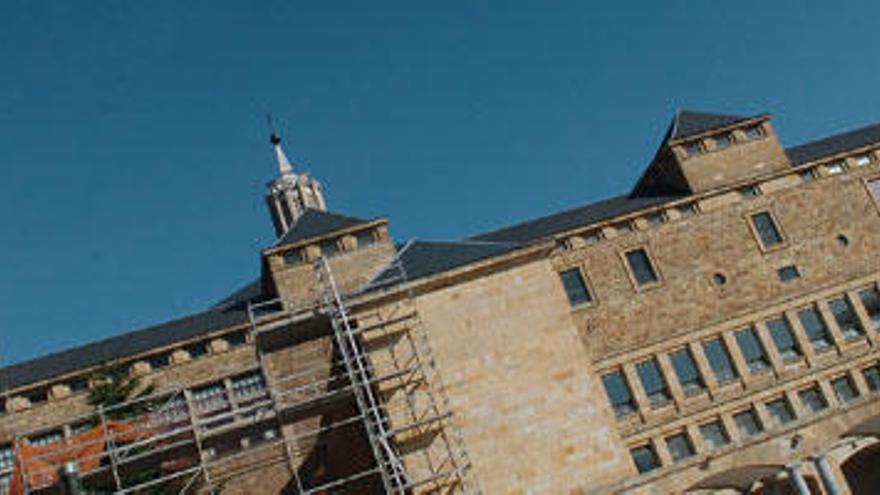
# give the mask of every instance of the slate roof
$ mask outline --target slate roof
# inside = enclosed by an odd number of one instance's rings
[[[546,238],[555,234],[581,226],[603,221],[611,218],[672,201],[679,198],[679,196],[631,197],[627,195],[621,195],[612,198],[588,204],[490,232],[473,236],[470,240],[497,242],[519,243],[523,244]]]
[[[404,245],[398,249],[397,256],[403,266],[407,280],[414,280],[443,272],[481,260],[510,252],[522,246],[515,243],[505,243],[470,241],[426,241],[414,240]],[[383,270],[371,281],[371,285],[378,286],[400,282],[400,270],[392,267]]]
[[[671,125],[667,140],[676,140],[703,133],[711,130],[728,126],[752,118],[739,116],[717,114],[684,110],[679,110],[676,115]]]
[[[372,220],[361,219],[331,212],[323,211],[308,208],[276,243],[275,246],[279,246],[296,243],[310,238],[317,237],[336,231],[368,223]]]
[[[793,165],[803,164],[826,156],[830,156],[841,152],[866,146],[880,142],[880,123],[841,133],[785,149]]]

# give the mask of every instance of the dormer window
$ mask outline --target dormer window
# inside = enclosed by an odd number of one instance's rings
[[[725,133],[715,137],[714,140],[716,149],[724,149],[728,147],[732,144],[732,135],[729,133]]]
[[[744,133],[749,140],[754,140],[762,138],[765,134],[762,126],[759,124],[752,126],[748,127],[743,130]]]
[[[694,141],[684,145],[687,156],[694,156],[703,153],[703,149],[701,141]]]

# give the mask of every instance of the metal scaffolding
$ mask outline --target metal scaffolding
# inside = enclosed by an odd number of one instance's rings
[[[359,304],[378,288],[372,285],[346,296],[340,292],[328,261],[322,257],[314,264],[320,303],[293,307],[273,301],[248,306],[259,381],[243,391],[220,387],[206,391],[197,385],[128,402],[65,421],[69,425],[87,425],[89,429],[38,448],[27,459],[19,458],[22,493],[39,493],[59,484],[59,471],[71,457],[79,463],[82,486],[94,493],[215,493],[233,478],[277,464],[288,466],[291,489],[304,495],[344,492],[383,491],[388,494],[423,493],[480,493],[461,439],[452,421],[443,387],[411,293],[374,309],[352,313],[349,301]],[[325,318],[332,330],[323,340],[329,359],[322,364],[290,372],[275,372],[270,362],[273,338],[289,336],[303,323]],[[366,444],[359,462],[345,450],[360,441]],[[137,406],[149,412],[115,420],[107,419]],[[395,282],[407,281],[401,264],[394,261]],[[334,463],[334,455],[345,459]]]

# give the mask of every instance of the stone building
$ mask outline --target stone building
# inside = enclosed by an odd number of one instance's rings
[[[683,111],[678,113],[643,174],[629,193],[472,237],[450,242],[393,241],[386,218],[362,219],[329,212],[318,181],[295,170],[273,136],[280,176],[268,186],[267,201],[279,239],[260,253],[261,277],[202,313],[1,369],[0,491],[53,493],[73,477],[91,490],[131,492],[306,493],[773,493],[880,494],[880,487],[880,387],[880,124],[786,148],[780,143],[769,116],[740,117]],[[87,403],[90,389],[102,385],[94,370],[109,370],[114,380],[132,376],[153,387],[150,401],[95,408]],[[57,474],[65,464],[79,474]]]

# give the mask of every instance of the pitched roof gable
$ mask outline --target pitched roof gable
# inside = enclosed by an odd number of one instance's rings
[[[880,142],[880,122],[879,123],[848,131],[817,140],[790,147],[785,150],[793,165],[800,165],[824,157],[874,144]]]

